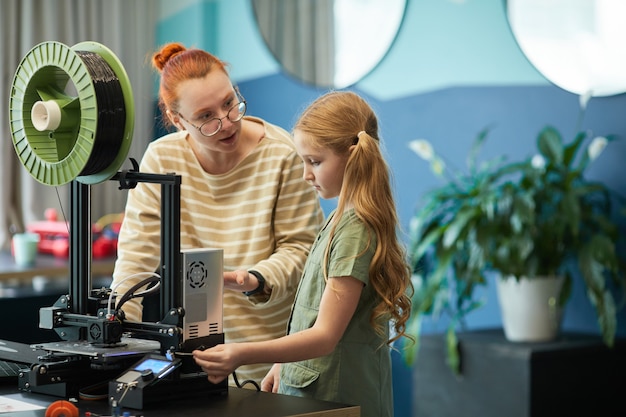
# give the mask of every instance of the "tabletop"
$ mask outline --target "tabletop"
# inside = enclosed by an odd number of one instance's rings
[[[16,265],[10,252],[6,251],[0,251],[0,281],[12,279],[27,280],[37,276],[56,277],[69,276],[69,263],[68,259],[60,258],[50,255],[44,254],[39,254],[34,265],[25,267]],[[112,275],[115,263],[115,257],[94,259],[91,265],[91,272],[93,276],[100,275]]]
[[[182,400],[167,401],[154,404],[142,410],[120,410],[129,412],[132,416],[155,417],[169,417],[183,415],[187,417],[228,417],[257,416],[292,417],[360,417],[360,407],[304,398],[233,387],[229,387],[226,395],[200,395]],[[17,417],[44,417],[46,409],[49,405],[61,399],[46,395],[18,392],[17,385],[13,386],[2,383],[0,387],[0,406],[3,402],[17,401],[40,407],[36,410],[14,412],[10,415]],[[79,411],[79,416],[90,415],[111,415],[111,410],[106,401],[89,401],[79,400],[77,404]]]

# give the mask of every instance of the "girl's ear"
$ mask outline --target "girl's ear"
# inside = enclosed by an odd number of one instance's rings
[[[351,152],[355,149],[357,145],[351,145],[349,148],[349,152],[351,155]]]

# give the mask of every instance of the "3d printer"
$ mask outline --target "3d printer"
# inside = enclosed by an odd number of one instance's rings
[[[96,42],[82,42],[70,48],[58,42],[45,42],[34,47],[23,59],[15,75],[10,102],[10,120],[14,148],[23,165],[36,180],[47,185],[70,184],[70,282],[68,294],[61,296],[54,305],[40,310],[40,327],[55,330],[63,341],[38,344],[35,348],[44,352],[17,380],[20,390],[64,397],[78,397],[80,390],[87,385],[108,384],[109,398],[124,407],[139,408],[150,402],[188,395],[227,393],[227,382],[212,385],[191,357],[192,350],[224,342],[222,323],[222,249],[180,250],[180,191],[181,177],[175,174],[157,174],[139,173],[136,161],[130,170],[118,171],[126,158],[132,137],[133,123],[133,102],[130,84],[122,65],[110,50]],[[126,294],[114,294],[111,289],[92,289],[90,271],[91,258],[91,220],[90,199],[91,185],[107,180],[119,181],[119,189],[130,189],[140,182],[161,183],[161,264],[159,273],[151,274]],[[155,322],[126,322],[121,306],[131,297],[159,293],[161,321]]]

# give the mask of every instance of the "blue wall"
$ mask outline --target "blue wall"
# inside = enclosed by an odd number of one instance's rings
[[[555,125],[568,140],[574,136],[579,110],[579,97],[554,86],[541,76],[522,55],[510,33],[500,0],[469,0],[463,1],[435,0],[410,1],[399,36],[384,61],[360,82],[350,88],[366,97],[379,114],[382,136],[395,180],[397,199],[402,226],[406,228],[422,194],[439,183],[427,165],[407,149],[407,142],[417,138],[428,139],[451,164],[461,168],[475,135],[486,126],[494,126],[482,154],[486,160],[500,154],[516,160],[533,154],[537,132],[546,124]],[[205,47],[231,63],[231,74],[249,103],[249,113],[290,129],[301,110],[324,90],[305,85],[282,73],[261,41],[254,22],[251,7],[246,0],[200,1],[196,6],[164,19],[158,29],[160,43],[175,40]],[[589,103],[582,127],[600,135],[612,133],[626,138],[626,94],[603,98],[593,98]],[[626,142],[619,141],[611,144],[589,171],[591,177],[602,180],[626,195],[626,179],[618,171],[626,156]],[[564,316],[564,330],[598,333],[595,313],[578,282]],[[470,329],[501,326],[494,285],[490,285],[482,295],[486,301],[486,306],[469,316],[467,324]],[[198,8],[218,14],[218,19],[206,19],[215,24],[215,31],[197,30],[198,35],[209,34],[217,39],[189,39],[195,28],[180,30],[182,21],[189,23],[185,16],[198,14]],[[410,380],[407,369],[397,360],[396,375],[397,416],[403,415],[410,410]],[[445,323],[431,322],[425,327],[428,332],[444,330]],[[618,334],[626,336],[626,315],[620,314]],[[332,209],[334,202],[323,202],[325,210]]]

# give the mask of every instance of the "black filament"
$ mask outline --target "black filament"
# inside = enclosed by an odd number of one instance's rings
[[[85,65],[93,82],[98,111],[96,132],[91,153],[85,166],[79,175],[83,176],[97,174],[111,165],[119,153],[123,141],[126,122],[126,112],[122,87],[117,77],[112,69],[104,59],[96,53],[85,51],[76,51],[77,55],[81,58]]]

